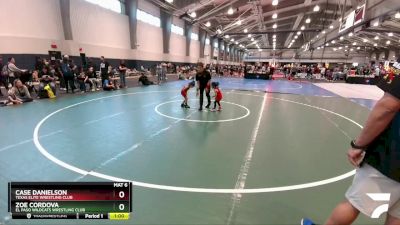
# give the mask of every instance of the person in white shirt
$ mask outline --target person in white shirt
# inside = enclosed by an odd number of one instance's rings
[[[11,57],[12,58],[9,58],[7,66],[8,70],[9,83],[10,85],[14,83],[14,80],[18,78],[20,73],[23,73],[27,71],[28,70],[20,69],[16,66],[15,58]]]

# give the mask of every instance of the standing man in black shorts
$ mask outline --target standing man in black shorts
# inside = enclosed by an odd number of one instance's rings
[[[333,211],[331,215],[325,223],[327,225],[351,225],[358,216],[360,212],[372,218],[377,218],[383,213],[387,212],[385,225],[400,225],[400,63],[389,74],[385,76],[378,85],[385,93],[372,110],[363,129],[357,139],[353,140],[347,154],[349,162],[357,168],[353,183],[346,193],[346,200],[338,205]],[[314,224],[310,219],[302,219],[302,225],[309,225]],[[378,195],[383,196],[382,199],[374,199],[373,195]]]
[[[197,89],[197,95],[201,94],[200,95],[200,104],[199,111],[202,111],[203,103],[203,97],[204,91],[208,85],[209,86],[210,86],[211,74],[207,71],[204,68],[204,64],[201,62],[200,61],[197,65],[197,69],[196,80],[198,82]],[[209,109],[211,102],[211,100],[209,91],[206,91],[206,95],[207,97],[208,103],[205,108]]]

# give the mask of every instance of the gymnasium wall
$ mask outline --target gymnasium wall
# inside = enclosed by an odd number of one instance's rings
[[[70,11],[73,40],[65,40],[63,30],[60,6],[59,0],[0,0],[0,54],[5,58],[12,55],[18,59],[20,65],[31,67],[34,63],[34,57],[39,56],[46,57],[52,43],[57,45],[57,51],[73,56],[79,56],[81,50],[89,57],[98,58],[103,55],[110,59],[121,59],[136,60],[138,65],[152,65],[161,61],[169,61],[177,63],[194,63],[199,60],[200,50],[200,42],[191,40],[191,52],[188,58],[185,53],[186,41],[185,37],[171,33],[170,54],[163,54],[162,37],[162,29],[139,21],[137,25],[137,49],[132,50],[130,44],[128,16],[111,11],[82,0],[70,0]],[[137,8],[156,16],[160,15],[160,9],[146,0],[139,0]],[[173,17],[173,23],[182,27],[184,23],[179,18]],[[199,33],[197,28],[193,28],[194,32]]]

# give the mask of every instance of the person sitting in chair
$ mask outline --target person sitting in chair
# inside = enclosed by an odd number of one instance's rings
[[[38,98],[49,98],[53,96],[49,96],[49,88],[50,88],[54,96],[56,92],[56,86],[54,82],[54,78],[49,75],[43,75],[40,80],[39,89]]]

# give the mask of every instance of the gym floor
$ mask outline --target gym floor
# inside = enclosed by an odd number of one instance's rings
[[[0,224],[76,224],[76,221],[12,221],[7,212],[7,181],[89,181],[130,180],[134,183],[133,200],[133,212],[129,224],[298,224],[302,217],[308,217],[320,223],[324,221],[336,204],[343,200],[345,191],[351,183],[354,170],[347,161],[346,154],[351,139],[357,136],[376,100],[340,96],[329,89],[308,82],[248,80],[233,78],[220,78],[219,83],[224,96],[221,112],[197,111],[198,103],[194,88],[189,91],[191,109],[181,109],[180,89],[189,81],[173,81],[160,86],[136,87],[110,92],[98,92],[88,95],[65,96],[61,99],[36,101],[25,105],[1,108],[0,177]],[[355,224],[375,224],[383,222],[361,216]],[[80,224],[98,224],[98,221],[79,221]],[[105,224],[116,223],[109,221],[101,222]]]

